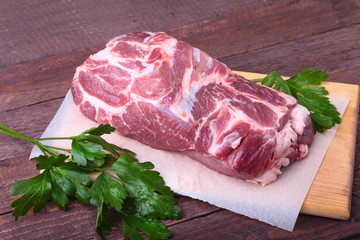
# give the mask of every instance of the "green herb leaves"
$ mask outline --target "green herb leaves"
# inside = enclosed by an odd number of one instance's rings
[[[105,154],[102,150],[103,150],[103,147],[99,144],[93,142],[75,139],[72,142],[72,149],[71,153],[73,157],[73,158],[78,165],[85,166],[87,165],[87,161],[93,161],[96,159],[100,159],[104,158]]]
[[[34,206],[34,212],[40,211],[45,205],[48,199],[50,199],[63,210],[69,203],[69,197],[76,196],[82,203],[89,203],[88,190],[87,186],[91,184],[92,182],[83,170],[79,170],[73,163],[64,161],[69,157],[62,154],[55,157],[41,156],[36,160],[38,161],[37,168],[39,170],[44,170],[42,173],[35,177],[26,180],[16,181],[10,189],[10,193],[15,196],[25,193],[23,196],[13,202],[11,206],[15,208],[13,212],[13,215],[17,221],[19,216],[23,216]]]
[[[100,206],[103,202],[110,205],[118,211],[122,210],[122,204],[124,199],[127,196],[126,192],[120,183],[118,179],[115,178],[111,175],[103,171],[96,179],[92,185],[89,192],[89,196],[91,197],[90,202],[96,206]]]
[[[42,171],[38,176],[25,180],[16,181],[9,191],[14,196],[23,194],[20,198],[12,202],[13,215],[17,221],[19,216],[24,216],[32,207],[34,212],[40,211],[49,199],[62,209],[66,209],[70,198],[75,198],[85,204],[91,204],[97,207],[96,231],[101,239],[105,239],[105,235],[109,234],[114,223],[112,217],[117,214],[121,219],[123,225],[124,237],[132,239],[141,239],[140,230],[151,239],[165,239],[171,237],[171,231],[159,220],[164,219],[181,219],[181,209],[177,206],[173,191],[167,187],[159,173],[153,170],[154,166],[151,162],[139,163],[132,152],[109,143],[100,135],[112,133],[115,129],[109,125],[103,125],[87,130],[76,136],[65,138],[57,138],[35,139],[29,138],[5,126],[0,124],[0,133],[20,138],[31,142],[38,146],[44,155],[38,157],[37,169]],[[72,149],[64,149],[43,145],[40,141],[50,139],[67,139],[72,141]],[[87,175],[95,171],[100,173],[93,183]],[[71,154],[71,157],[54,151],[61,150]]]
[[[275,72],[272,72],[263,79],[261,80],[261,84],[270,87],[272,87],[295,97],[300,104],[307,108],[310,112],[310,116],[315,131],[322,132],[333,127],[336,123],[340,123],[341,120],[340,115],[336,108],[325,95],[329,94],[324,87],[318,86],[327,79],[328,74],[320,70],[316,70],[313,68],[309,68],[304,70],[287,80],[285,80]]]
[[[33,212],[35,213],[40,211],[45,205],[50,195],[51,191],[51,181],[49,171],[44,171],[43,173],[35,177],[26,180],[16,181],[12,187],[11,186],[10,193],[13,195],[19,195],[24,193],[24,195],[18,199],[12,202],[11,206],[15,208],[12,213],[17,221],[19,216],[24,216],[33,206]]]
[[[145,233],[150,239],[165,239],[170,238],[172,234],[170,230],[166,228],[166,226],[160,221],[156,219],[152,219],[142,218],[135,216],[128,216],[122,215],[122,221],[124,234],[125,238],[136,239],[142,239],[138,231],[138,229]]]
[[[124,153],[119,158],[112,166],[111,168],[121,180],[130,197],[132,200],[132,210],[131,214],[137,215],[142,217],[157,218],[163,219],[165,218],[176,219],[181,218],[181,209],[173,204],[177,204],[176,203],[173,197],[174,193],[170,188],[165,185],[163,180],[159,173],[152,170],[154,167],[151,162],[140,163],[134,158],[131,155]],[[131,209],[127,209],[128,214]]]

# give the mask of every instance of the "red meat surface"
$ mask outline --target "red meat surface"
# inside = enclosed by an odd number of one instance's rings
[[[135,139],[154,148],[170,151],[179,151],[200,162],[212,169],[230,176],[260,183],[264,185],[274,181],[277,175],[281,173],[280,168],[306,156],[314,134],[308,111],[297,103],[295,98],[273,89],[253,83],[233,73],[228,67],[197,48],[163,33],[140,32],[122,35],[114,38],[107,44],[106,48],[91,56],[77,69],[72,85],[72,93],[75,103],[83,114],[99,123],[111,123],[121,135]]]

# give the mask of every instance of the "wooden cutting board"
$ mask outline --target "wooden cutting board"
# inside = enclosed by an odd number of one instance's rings
[[[345,97],[351,99],[347,107],[341,122],[326,154],[304,202],[300,212],[307,214],[345,220],[350,218],[351,196],[352,190],[355,152],[358,114],[359,96],[359,85],[328,82],[322,84],[329,92],[329,96],[334,97]],[[236,73],[248,79],[264,78],[267,75],[253,73],[233,71]]]

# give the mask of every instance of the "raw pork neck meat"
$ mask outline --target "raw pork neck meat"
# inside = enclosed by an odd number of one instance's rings
[[[293,97],[273,89],[256,84],[233,73],[227,66],[187,43],[179,41],[164,33],[139,32],[122,35],[114,38],[107,44],[106,48],[91,56],[77,69],[71,88],[74,101],[84,115],[99,123],[111,123],[121,135],[135,139],[154,148],[172,151],[180,151],[214,170],[227,175],[260,183],[264,185],[274,181],[281,172],[280,168],[306,156],[314,134],[308,111],[297,103]]]

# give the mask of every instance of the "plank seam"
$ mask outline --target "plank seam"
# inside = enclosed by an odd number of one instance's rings
[[[222,61],[222,59],[230,58],[239,55],[254,52],[268,48],[278,46],[289,43],[292,43],[298,41],[303,40],[307,38],[318,36],[324,34],[335,31],[337,31],[349,28],[356,27],[360,27],[360,23],[355,23],[342,27],[340,27],[325,31],[307,35],[297,38],[295,38],[291,40],[278,42],[279,43],[270,44],[262,47],[254,48],[241,52],[234,54],[222,57],[217,59],[217,60]]]

